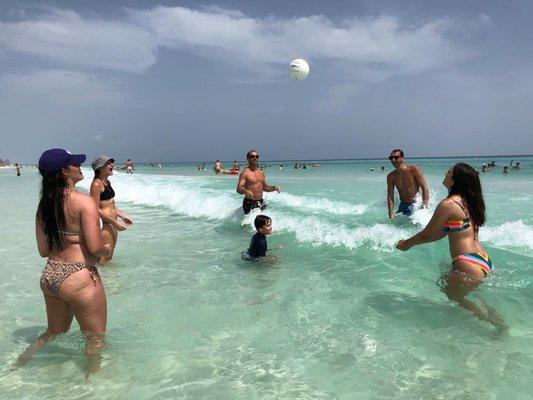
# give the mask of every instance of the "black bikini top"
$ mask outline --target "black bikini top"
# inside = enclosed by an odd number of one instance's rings
[[[104,186],[104,190],[100,195],[100,201],[104,201],[112,199],[115,197],[115,193],[109,181],[108,180],[108,185],[105,185],[103,181],[101,179],[101,181]]]

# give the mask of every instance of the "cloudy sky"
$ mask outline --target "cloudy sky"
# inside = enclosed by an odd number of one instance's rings
[[[3,1],[0,10],[0,157],[32,163],[45,148],[61,147],[93,156],[104,152],[118,159],[132,158],[139,161],[188,161],[242,158],[249,147],[255,147],[266,159],[357,158],[386,156],[391,148],[402,147],[409,156],[533,154],[533,3],[529,1],[407,1],[215,0],[211,2],[191,1]],[[306,81],[293,81],[288,74],[288,65],[293,58],[305,58],[312,69]]]

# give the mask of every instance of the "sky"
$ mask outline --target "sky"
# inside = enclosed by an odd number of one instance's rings
[[[0,1],[0,158],[34,163],[44,149],[58,147],[93,157],[105,153],[119,160],[130,158],[138,162],[242,160],[249,148],[257,149],[263,159],[278,160],[292,159],[385,158],[393,148],[403,148],[407,157],[533,154],[533,1],[347,1],[278,0],[168,1]],[[309,61],[310,73],[306,80],[294,81],[288,74],[289,63],[297,57]]]

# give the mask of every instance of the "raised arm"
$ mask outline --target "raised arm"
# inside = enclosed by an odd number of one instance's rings
[[[422,191],[423,206],[427,208],[427,206],[429,199],[429,191],[427,183],[420,168],[416,165],[414,168],[414,176],[419,186],[421,187]]]
[[[447,200],[443,200],[437,207],[431,219],[424,229],[407,240],[400,240],[396,247],[400,250],[405,251],[414,246],[439,240],[446,236],[446,233],[441,230],[442,226],[451,214],[451,209]]]
[[[395,218],[395,215],[393,210],[394,206],[394,187],[393,173],[389,173],[387,177],[387,198],[388,214],[391,219]]]

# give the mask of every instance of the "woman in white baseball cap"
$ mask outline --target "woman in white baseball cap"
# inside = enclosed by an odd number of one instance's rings
[[[97,204],[102,222],[102,237],[105,243],[111,245],[111,250],[110,254],[99,259],[99,264],[105,264],[111,262],[114,250],[118,237],[118,231],[122,231],[126,229],[126,225],[131,225],[134,221],[117,207],[114,199],[115,193],[108,178],[113,174],[114,160],[108,156],[102,155],[94,159],[91,164],[95,174],[90,190],[91,195]],[[118,218],[122,219],[123,223],[119,222]]]

